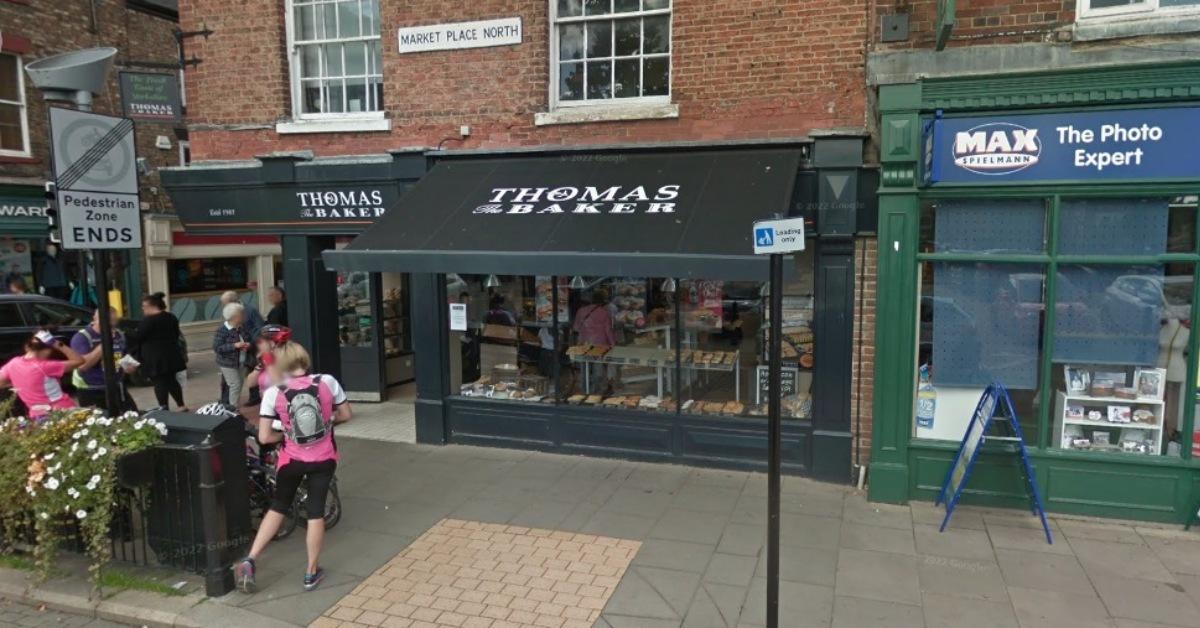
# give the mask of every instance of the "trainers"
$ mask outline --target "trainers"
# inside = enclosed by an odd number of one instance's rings
[[[234,570],[235,584],[243,593],[254,593],[256,590],[255,577],[255,565],[253,560],[249,558],[245,558],[234,565],[233,570]]]
[[[311,591],[315,589],[324,578],[325,574],[322,568],[319,567],[315,573],[306,573],[304,577],[304,587],[305,591]]]

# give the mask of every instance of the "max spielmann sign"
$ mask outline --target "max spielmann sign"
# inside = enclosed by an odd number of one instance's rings
[[[200,232],[257,233],[317,233],[352,234],[363,230],[386,212],[400,197],[398,185],[379,184],[359,186],[236,188],[171,188],[171,195],[181,221],[187,229]]]
[[[400,28],[398,32],[398,53],[409,53],[513,45],[522,43],[522,22],[520,17]]]
[[[674,214],[682,186],[671,184],[654,187],[642,186],[585,186],[492,188],[487,202],[479,205],[472,211],[476,214],[632,214],[636,213],[657,214]]]
[[[1196,137],[1200,136],[1200,107],[1174,107],[1168,108],[1139,109],[936,119],[927,124],[925,140],[925,183],[994,183],[1044,181],[1200,178],[1200,161],[1193,158]]]

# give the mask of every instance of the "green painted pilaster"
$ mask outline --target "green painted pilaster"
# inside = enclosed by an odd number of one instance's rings
[[[912,431],[913,386],[912,375],[916,338],[917,254],[919,203],[916,186],[922,149],[919,115],[920,86],[916,84],[881,86],[879,101],[881,113],[881,185],[879,200],[875,386],[873,413],[873,434],[869,498],[876,501],[905,502],[909,496],[908,446]]]

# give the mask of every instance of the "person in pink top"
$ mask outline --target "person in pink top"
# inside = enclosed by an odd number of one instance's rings
[[[578,343],[600,345],[611,347],[617,344],[612,315],[608,307],[609,301],[609,292],[603,288],[598,288],[591,293],[590,303],[579,308],[575,313],[572,329],[577,333]],[[615,379],[617,373],[615,365],[593,364],[589,368],[591,381],[589,392],[604,392],[610,379]]]
[[[45,330],[40,330],[28,339],[24,344],[25,353],[13,358],[0,369],[0,388],[12,387],[17,396],[26,407],[29,419],[39,420],[52,410],[76,408],[74,401],[62,389],[61,378],[83,364],[86,359],[64,343],[58,342],[51,333]],[[65,360],[52,358],[56,351],[65,356]]]
[[[327,375],[309,374],[310,358],[306,350],[297,343],[288,341],[273,349],[274,363],[286,381],[264,390],[259,411],[259,441],[263,443],[279,442],[275,492],[269,511],[262,521],[247,557],[233,567],[238,587],[247,593],[255,591],[255,561],[275,535],[294,502],[297,489],[303,480],[307,485],[307,519],[306,542],[308,558],[303,584],[305,591],[314,590],[325,575],[318,562],[325,530],[325,502],[337,466],[338,456],[333,431],[334,425],[350,421],[352,413],[344,391],[337,380]]]

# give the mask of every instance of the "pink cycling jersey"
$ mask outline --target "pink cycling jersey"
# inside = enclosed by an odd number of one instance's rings
[[[332,433],[332,425],[324,438],[308,445],[297,444],[287,437],[291,426],[288,408],[287,390],[302,390],[310,387],[317,380],[317,397],[322,417],[331,424],[335,408],[347,401],[345,393],[337,380],[327,375],[304,375],[296,377],[289,378],[285,384],[278,386],[267,385],[263,390],[262,402],[260,408],[260,417],[267,419],[278,419],[283,423],[285,436],[283,446],[279,448],[277,468],[281,468],[292,460],[304,462],[321,462],[329,460],[337,460],[338,456]]]

